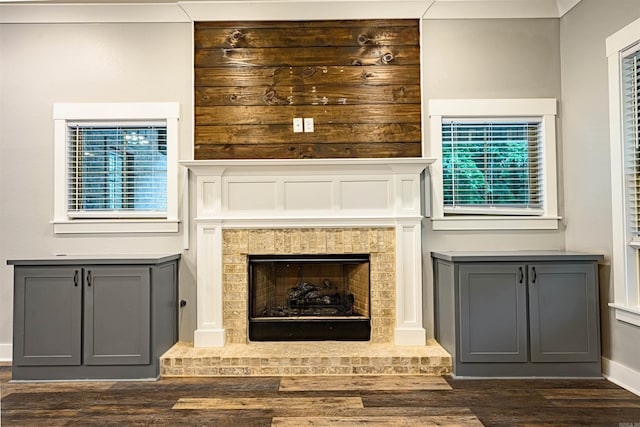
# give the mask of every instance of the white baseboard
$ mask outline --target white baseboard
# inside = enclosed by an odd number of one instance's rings
[[[603,357],[602,362],[603,375],[610,381],[618,385],[639,396],[640,396],[640,372],[636,371],[621,364]]]
[[[4,344],[0,342],[0,362],[11,362],[12,360],[12,344],[8,343]]]

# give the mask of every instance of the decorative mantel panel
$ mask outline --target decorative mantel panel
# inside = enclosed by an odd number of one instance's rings
[[[395,324],[393,341],[398,345],[425,345],[426,335],[422,323],[421,208],[422,204],[420,180],[421,173],[433,159],[397,159],[316,159],[294,160],[211,160],[182,162],[183,166],[189,168],[196,183],[197,263],[197,329],[194,336],[194,346],[199,347],[222,347],[227,340],[224,313],[224,296],[223,229],[323,229],[391,227],[395,229]]]

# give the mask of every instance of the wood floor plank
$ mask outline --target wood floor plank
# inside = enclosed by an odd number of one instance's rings
[[[276,377],[254,377],[248,381],[242,378],[232,377],[171,377],[164,378],[159,382],[131,382],[127,381],[115,383],[112,387],[113,391],[144,390],[156,390],[160,389],[164,391],[189,392],[207,391],[246,392],[277,391],[280,385],[280,378]]]
[[[640,423],[640,410],[625,408],[577,408],[551,407],[529,408],[525,409],[513,407],[503,407],[494,403],[486,406],[471,408],[480,421],[486,425],[499,426],[552,426],[556,427],[565,426],[602,426],[625,427],[628,423],[632,423],[627,427],[634,427],[633,423]]]
[[[574,408],[578,408],[582,407],[587,408],[633,408],[640,409],[640,401],[634,400],[626,400],[622,399],[610,400],[584,399],[554,399],[550,401],[555,407]]]
[[[547,399],[598,399],[604,400],[623,399],[635,398],[634,394],[625,390],[609,390],[587,389],[579,388],[581,389],[563,389],[539,390],[539,393]]]
[[[112,382],[56,382],[54,387],[52,387],[51,383],[44,382],[28,383],[25,382],[21,383],[11,383],[1,384],[0,388],[3,398],[13,393],[55,393],[78,392],[100,392],[108,390],[116,383]]]
[[[593,379],[513,379],[462,379],[447,376],[443,378],[455,389],[491,390],[498,389],[502,390],[509,389],[560,389],[564,388],[569,389],[619,389],[621,388],[603,378]]]
[[[200,410],[205,409],[241,410],[252,409],[299,408],[332,409],[337,407],[358,409],[363,407],[362,401],[360,397],[342,397],[334,398],[330,397],[322,398],[310,398],[298,397],[282,398],[274,397],[272,398],[181,398],[172,408],[177,410],[194,409]]]
[[[354,391],[361,390],[370,391],[377,390],[381,391],[388,390],[395,390],[399,391],[408,390],[451,390],[451,386],[441,377],[417,376],[321,376],[312,376],[310,377],[286,377],[282,378],[279,391],[283,392],[317,390],[320,391]]]
[[[367,407],[427,407],[432,406],[443,407],[450,406],[471,408],[486,405],[493,402],[499,402],[502,407],[516,407],[524,409],[551,406],[549,400],[544,398],[535,389],[519,390],[493,390],[489,393],[485,390],[454,390],[447,391],[416,391],[400,393],[371,391],[362,394],[363,404]]]
[[[419,426],[423,427],[438,426],[452,427],[455,426],[483,426],[476,416],[471,415],[469,416],[444,416],[422,417],[394,417],[390,416],[370,417],[347,417],[343,418],[329,417],[311,417],[307,418],[299,417],[274,417],[271,426],[274,427],[361,427],[365,426],[388,427],[414,427]]]

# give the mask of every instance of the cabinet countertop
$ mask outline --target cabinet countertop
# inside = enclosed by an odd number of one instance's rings
[[[80,264],[103,265],[109,265],[116,264],[120,265],[147,264],[159,264],[179,259],[181,254],[111,254],[109,255],[62,255],[47,257],[40,257],[25,259],[10,259],[6,261],[8,265],[24,266],[25,265],[31,266],[72,265]]]
[[[435,251],[431,252],[432,258],[453,262],[532,262],[555,261],[603,261],[605,257],[601,254],[577,252],[547,250],[543,251],[537,250],[527,250],[525,251]]]

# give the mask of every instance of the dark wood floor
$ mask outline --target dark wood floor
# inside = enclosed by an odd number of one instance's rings
[[[516,426],[527,425],[640,427],[640,397],[628,392],[605,380],[464,380],[436,377],[353,377],[253,378],[168,378],[154,382],[9,383],[10,367],[2,366],[0,370],[1,426],[116,425],[217,426],[232,427],[275,426],[284,427],[325,426],[410,426],[489,425]]]

